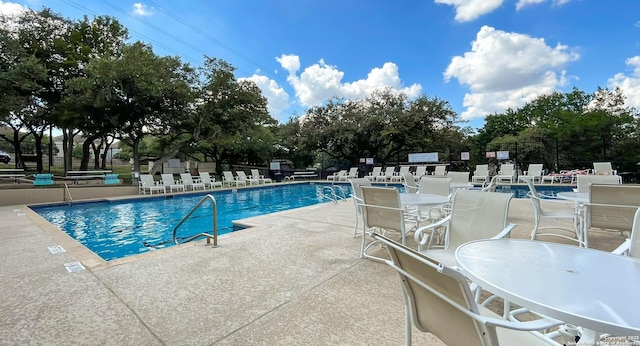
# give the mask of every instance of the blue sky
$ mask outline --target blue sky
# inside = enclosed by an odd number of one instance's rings
[[[47,7],[68,18],[81,20],[82,16],[110,15],[115,17],[130,30],[132,40],[150,43],[159,55],[177,55],[194,66],[201,66],[204,55],[221,58],[237,67],[236,77],[254,80],[268,99],[271,116],[284,123],[293,115],[302,115],[309,107],[322,104],[331,97],[364,98],[377,88],[388,87],[404,92],[411,97],[426,95],[448,101],[454,110],[473,127],[482,127],[484,115],[518,107],[540,95],[556,91],[566,92],[575,87],[590,93],[601,87],[621,87],[627,97],[627,106],[640,107],[640,0],[404,0],[398,1],[366,0],[205,0],[137,0],[0,0],[2,13],[11,13],[23,6],[35,10]]]

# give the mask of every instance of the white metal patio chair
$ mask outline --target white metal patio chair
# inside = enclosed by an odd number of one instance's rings
[[[410,193],[414,193],[418,192],[419,186],[416,182],[416,178],[410,173],[402,173],[402,175],[404,183],[403,183],[405,190],[405,192]]]
[[[447,170],[447,166],[445,165],[436,165],[433,174],[433,176],[438,177],[445,177],[447,173],[446,168]]]
[[[629,236],[632,231],[634,224],[635,214],[640,205],[640,185],[608,185],[592,184],[590,188],[590,194],[589,203],[585,203],[585,211],[586,215],[584,229],[586,246],[588,247],[588,234],[592,228],[608,231],[620,232],[621,234]]]
[[[625,255],[633,257],[640,258],[640,208],[638,208],[635,213],[633,221],[632,229],[630,238],[626,240],[617,248],[611,252],[618,254]]]
[[[425,176],[420,179],[418,193],[438,195],[447,197],[449,201],[451,197],[451,184],[452,178],[440,178]],[[434,222],[449,214],[450,210],[450,203],[437,206],[423,206],[419,208],[421,221],[427,219],[431,222]]]
[[[581,246],[585,246],[585,237],[581,225],[580,216],[578,213],[577,207],[574,203],[563,200],[556,199],[550,196],[544,196],[538,193],[531,179],[527,177],[520,177],[527,185],[529,189],[528,196],[534,208],[534,225],[531,234],[531,239],[534,240],[538,237],[543,236],[553,236],[577,242]],[[541,226],[541,220],[560,220],[558,219],[571,220],[573,225],[572,230],[558,225],[557,222],[546,226]],[[552,230],[562,231],[553,233],[546,231],[540,234],[540,230]]]
[[[622,183],[621,177],[617,175],[576,175],[576,192],[589,192],[589,188],[591,184],[602,184],[617,185],[621,185]]]
[[[507,219],[509,204],[513,195],[504,193],[492,192],[485,192],[474,190],[458,190],[453,197],[451,213],[444,218],[432,224],[420,227],[415,231],[414,238],[418,246],[418,251],[426,256],[444,264],[453,267],[457,265],[455,258],[455,250],[462,244],[473,240],[508,237],[515,224],[508,224]],[[440,227],[445,227],[444,236],[444,245],[433,244],[433,239]]]
[[[405,244],[407,231],[410,227],[406,225],[407,220],[412,218],[407,211],[403,208],[401,204],[398,190],[394,188],[379,187],[361,186],[363,195],[364,229],[367,231],[363,234],[361,246],[361,258],[367,258],[375,260],[382,261],[380,257],[369,255],[367,252],[372,246],[379,242],[370,239],[370,234],[375,232],[383,234],[392,231],[400,233],[401,243]]]
[[[363,194],[361,187],[364,186],[371,186],[371,180],[364,178],[357,178],[353,179],[349,179],[353,193],[351,197],[353,198],[354,206],[355,210],[355,214],[354,239],[359,233],[364,237],[366,233],[364,226],[366,222],[362,219],[363,228],[359,229],[359,224],[364,215],[362,204],[364,204]]]
[[[412,325],[420,331],[431,333],[448,345],[546,345],[553,344],[552,340],[529,332],[543,330],[556,325],[555,321],[551,322],[542,318],[524,322],[504,319],[487,308],[476,303],[466,279],[460,272],[419,253],[382,235],[374,233],[373,238],[385,245],[392,260],[384,261],[399,273],[402,285],[405,305],[405,345],[412,345]]]

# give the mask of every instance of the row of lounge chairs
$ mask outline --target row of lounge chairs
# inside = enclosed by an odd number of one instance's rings
[[[244,186],[258,184],[270,183],[271,179],[265,177],[260,175],[257,169],[252,169],[252,175],[248,177],[244,171],[236,171],[236,176],[230,171],[223,171],[223,182],[216,181],[215,177],[211,176],[209,172],[200,172],[196,178],[189,173],[181,173],[179,179],[175,179],[174,174],[165,173],[161,174],[161,180],[157,181],[149,174],[140,175],[139,190],[139,194],[167,193],[212,189],[216,187],[230,186]]]
[[[610,162],[593,162],[594,169],[584,169],[562,170],[558,173],[544,174],[543,164],[529,164],[527,169],[522,175],[518,175],[515,164],[502,164],[495,178],[499,182],[507,181],[511,183],[521,181],[525,178],[529,179],[535,183],[537,182],[542,183],[548,182],[552,184],[557,183],[564,183],[577,184],[577,176],[588,175],[596,175],[603,176],[610,175],[617,176],[617,171],[613,169]],[[477,165],[471,180],[478,183],[488,183],[492,178],[487,164]]]

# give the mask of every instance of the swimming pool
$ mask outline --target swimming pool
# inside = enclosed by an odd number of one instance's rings
[[[536,185],[535,187],[537,192],[545,196],[550,196],[555,197],[558,192],[568,192],[573,191],[574,186],[566,185]],[[496,192],[508,193],[512,193],[514,196],[514,198],[527,198],[527,194],[529,191],[528,185],[497,185]]]
[[[150,198],[139,198],[115,201],[82,202],[71,205],[64,204],[37,206],[29,206],[45,219],[65,232],[102,258],[107,261],[174,245],[172,241],[173,227],[208,193],[216,197],[218,233],[222,234],[235,231],[232,221],[331,201],[322,196],[323,188],[332,184],[314,183],[302,183],[219,191],[211,191],[194,194],[162,195]],[[178,229],[177,238],[185,238],[203,232],[211,233],[212,227],[211,202],[206,202]],[[339,184],[348,198],[351,192],[349,184]]]

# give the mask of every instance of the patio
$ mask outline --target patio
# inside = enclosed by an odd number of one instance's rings
[[[21,206],[0,207],[3,264],[1,272],[2,314],[0,333],[0,344],[167,345],[292,345],[299,344],[404,345],[404,310],[400,283],[396,273],[386,265],[358,258],[360,239],[352,237],[354,221],[353,204],[348,202],[329,203],[247,219],[255,227],[219,237],[219,248],[206,247],[202,241],[106,263],[91,256],[67,236],[45,224],[29,210]],[[512,199],[508,221],[519,224],[511,235],[515,238],[528,238],[532,225],[533,206],[527,199]],[[591,247],[611,251],[625,240],[619,234],[595,231],[590,234]],[[422,345],[443,345],[430,334],[413,332],[414,343]],[[69,273],[62,264],[80,260],[87,270]],[[60,244],[68,252],[53,255],[47,247]]]

